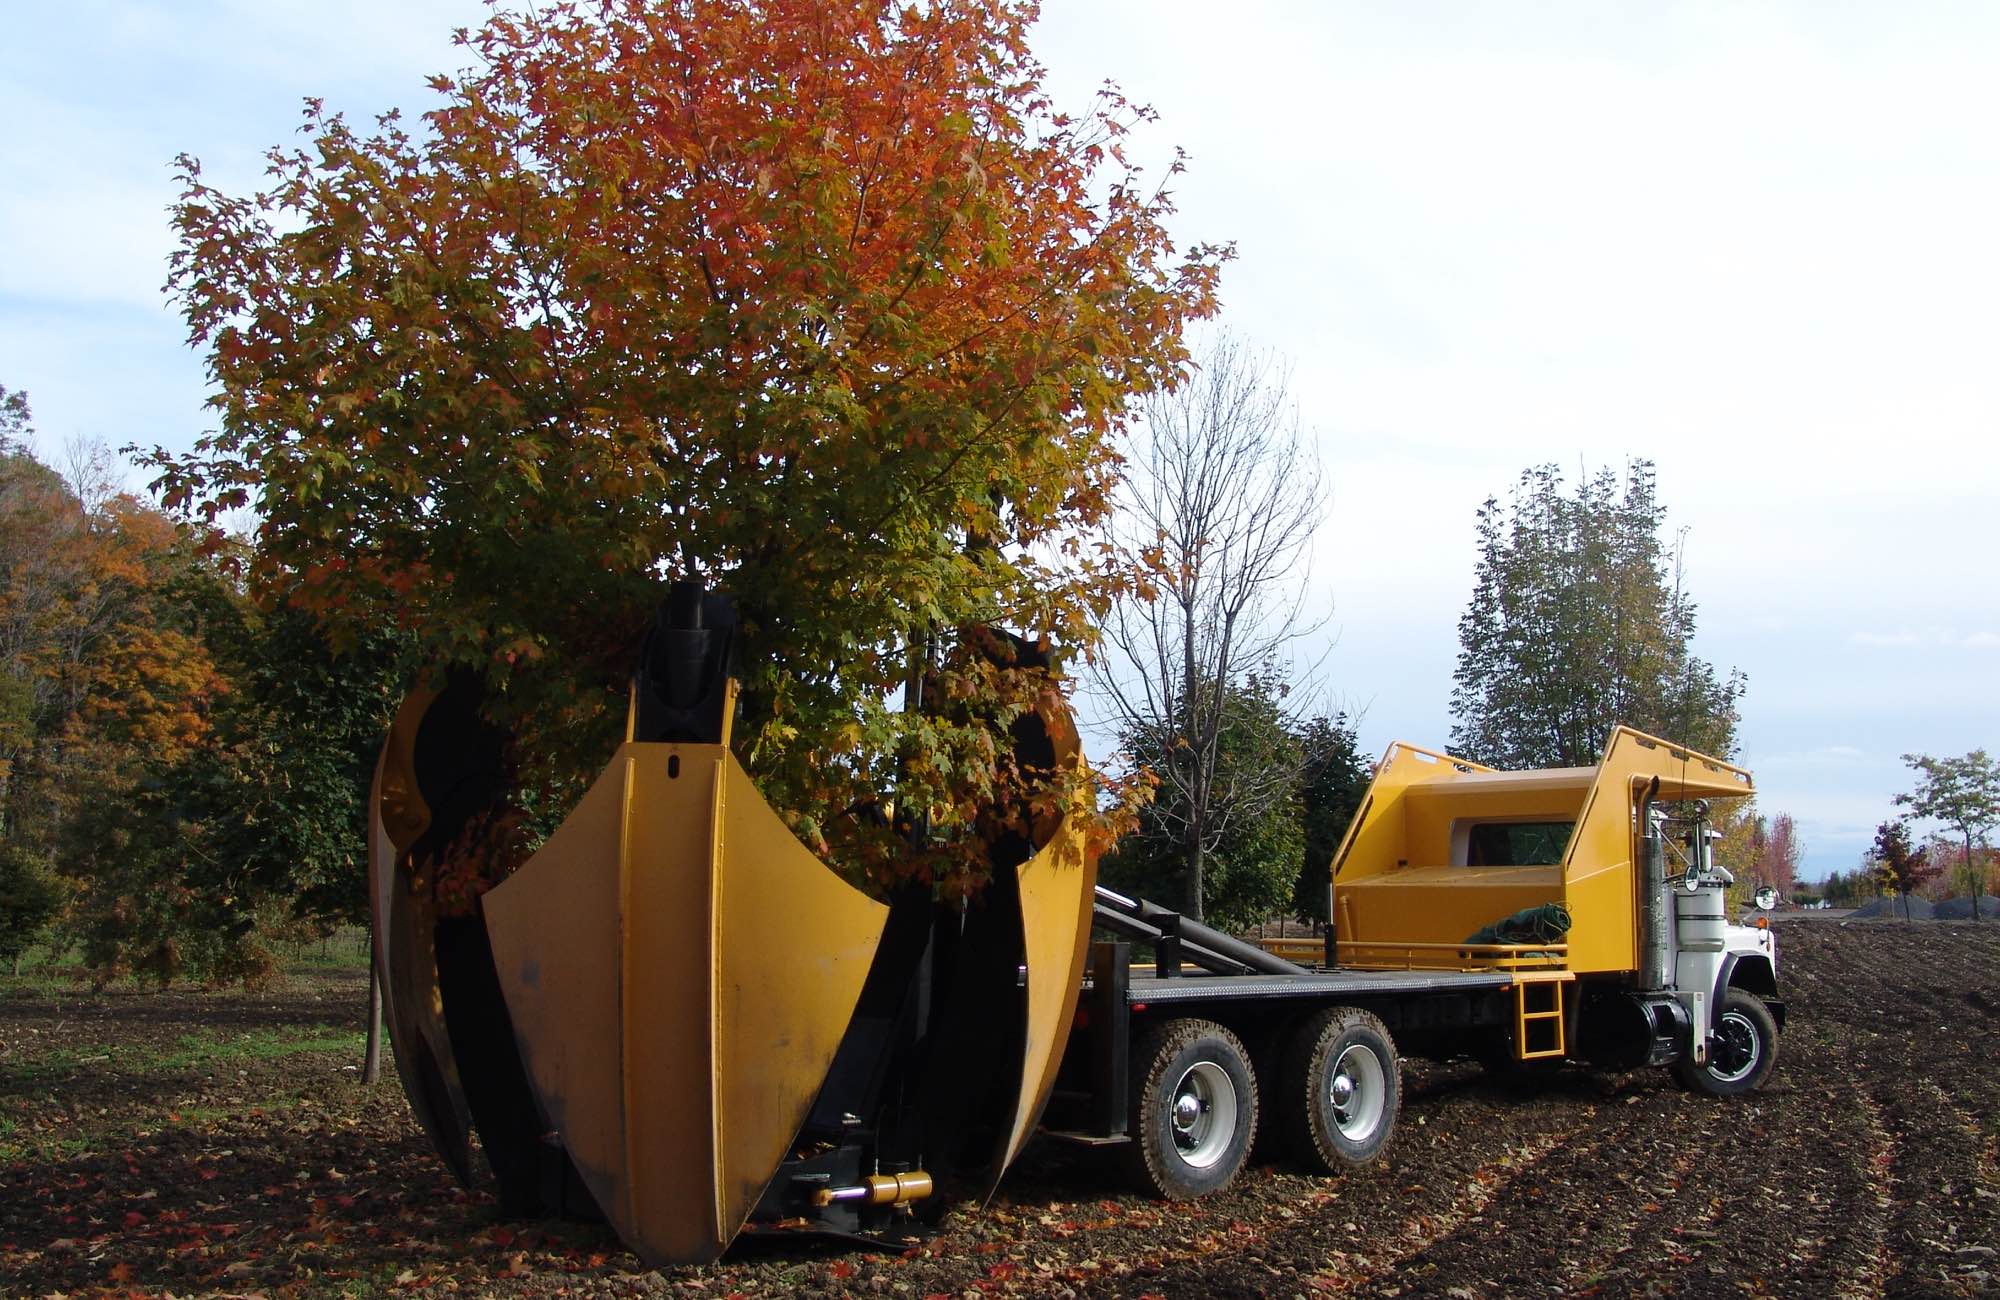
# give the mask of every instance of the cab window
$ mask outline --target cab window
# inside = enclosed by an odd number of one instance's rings
[[[1560,863],[1574,828],[1574,822],[1510,822],[1476,823],[1469,827],[1466,862],[1467,866],[1504,866],[1551,865]]]

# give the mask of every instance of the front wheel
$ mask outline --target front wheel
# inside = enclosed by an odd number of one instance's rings
[[[1392,1136],[1400,1108],[1400,1072],[1397,1052],[1387,1028],[1377,1016],[1355,1007],[1332,1007],[1308,1019],[1295,1030],[1287,1047],[1280,1077],[1277,1121],[1288,1155],[1315,1171],[1334,1173],[1370,1162],[1383,1150]]]
[[[1154,1194],[1170,1200],[1188,1199],[1221,1189],[1234,1179],[1248,1157],[1256,1129],[1258,1106],[1256,1083],[1242,1043],[1223,1026],[1199,1019],[1177,1019],[1158,1025],[1141,1041],[1133,1059],[1130,1160],[1138,1182]]]
[[[1717,1096],[1738,1096],[1761,1088],[1776,1064],[1779,1037],[1774,1017],[1761,998],[1742,989],[1729,988],[1720,1002],[1711,1030],[1707,1061],[1701,1065],[1685,1058],[1675,1066],[1680,1079],[1688,1087]]]

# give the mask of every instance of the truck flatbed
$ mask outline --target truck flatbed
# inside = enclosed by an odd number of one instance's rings
[[[1134,1007],[1230,1000],[1237,1001],[1294,998],[1374,999],[1438,993],[1469,993],[1505,989],[1517,982],[1514,974],[1506,971],[1387,970],[1315,969],[1299,974],[1216,975],[1203,972],[1166,977],[1133,973],[1128,980],[1127,1003]]]

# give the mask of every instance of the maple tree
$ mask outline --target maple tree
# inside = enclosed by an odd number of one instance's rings
[[[998,0],[930,5],[612,1],[496,14],[460,39],[474,65],[431,83],[443,100],[414,130],[388,112],[368,134],[309,102],[303,148],[272,151],[267,189],[249,197],[221,193],[186,158],[172,285],[212,372],[220,427],[188,453],[152,455],[166,503],[205,516],[252,504],[260,515],[250,584],[266,600],[280,590],[336,631],[407,628],[422,660],[482,673],[491,714],[515,733],[525,800],[555,806],[608,752],[638,636],[667,579],[698,579],[731,592],[744,620],[738,753],[806,840],[874,876],[912,869],[976,880],[979,853],[958,830],[995,805],[1005,727],[1050,685],[958,651],[959,628],[991,622],[1078,647],[1124,577],[1081,539],[1105,514],[1127,402],[1176,380],[1185,321],[1212,312],[1223,248],[1176,250],[1163,224],[1171,202],[1125,159],[1124,137],[1150,114],[1109,90],[1074,116],[1055,110],[1025,43],[1033,6]],[[942,833],[931,857],[913,863],[869,820],[840,815],[891,790]],[[946,717],[893,707],[917,646],[942,642],[930,666],[944,698],[985,703]],[[1059,797],[1052,778],[1037,778],[1028,799]]]
[[[41,462],[22,440],[33,431],[25,397],[13,394],[5,446],[0,446],[0,690],[0,826],[9,849],[11,889],[36,902],[11,918],[15,929],[47,922],[60,903],[66,933],[73,938],[175,886],[175,881],[139,871],[160,835],[143,845],[123,833],[124,824],[164,772],[198,752],[210,739],[210,710],[227,689],[212,657],[174,597],[173,584],[190,552],[171,521],[113,486],[107,452],[73,447],[67,478]],[[123,952],[101,964],[105,973],[134,968]],[[157,955],[168,936],[155,927],[145,939]]]
[[[268,940],[274,935],[298,936],[366,919],[364,798],[401,673],[395,638],[378,633],[337,654],[309,618],[293,610],[259,611],[210,563],[189,564],[169,594],[173,615],[187,623],[226,689],[209,705],[202,743],[149,757],[143,783],[72,838],[71,856],[86,879],[85,957],[101,974],[139,973],[163,983],[187,969],[213,980],[263,981],[277,969]]]
[[[1879,891],[1901,895],[1906,920],[1909,914],[1908,897],[1927,881],[1938,875],[1941,868],[1931,860],[1927,849],[1912,846],[1907,822],[1897,819],[1879,824],[1871,850],[1869,863],[1874,882]]]
[[[1769,885],[1782,898],[1790,898],[1796,887],[1796,877],[1800,852],[1796,831],[1796,821],[1790,814],[1780,813],[1768,819],[1760,815],[1750,818],[1747,830],[1747,853],[1740,860],[1747,863],[1750,880],[1754,885]]]

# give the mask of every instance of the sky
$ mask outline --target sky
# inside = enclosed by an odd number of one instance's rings
[[[1106,78],[1160,114],[1134,147],[1156,177],[1176,144],[1190,153],[1171,226],[1183,242],[1234,240],[1221,321],[1291,361],[1290,390],[1332,493],[1314,549],[1309,609],[1327,614],[1324,693],[1359,714],[1363,748],[1446,742],[1457,620],[1472,590],[1475,511],[1536,463],[1581,470],[1651,458],[1700,613],[1696,652],[1748,676],[1738,759],[1757,773],[1760,810],[1798,819],[1807,878],[1852,867],[1913,777],[1899,756],[2000,747],[2000,587],[1993,548],[2000,487],[2000,132],[2000,7],[1972,3],[1406,4],[1048,0],[1033,40],[1059,103],[1081,106]],[[478,0],[154,0],[73,0],[13,14],[0,62],[0,385],[29,392],[47,456],[71,438],[184,447],[206,429],[204,366],[164,294],[177,154],[198,156],[208,179],[240,193],[256,185],[263,149],[290,141],[308,94],[364,122],[382,109],[429,107],[425,75],[463,65],[449,33],[483,17]]]

